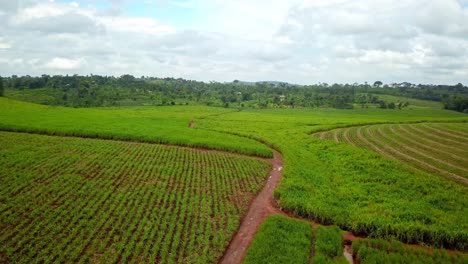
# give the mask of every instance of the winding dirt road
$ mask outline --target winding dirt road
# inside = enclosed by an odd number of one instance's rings
[[[223,257],[220,262],[222,264],[238,264],[242,262],[247,250],[260,226],[266,218],[272,214],[284,214],[276,205],[273,195],[276,187],[280,181],[282,176],[283,162],[280,154],[275,151],[272,164],[272,170],[267,181],[267,182],[261,191],[253,201],[246,216],[243,219],[237,232],[231,241],[229,246],[226,250]]]

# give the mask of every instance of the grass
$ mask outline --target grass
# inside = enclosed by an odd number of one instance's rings
[[[45,106],[22,102],[0,97],[0,129],[3,130],[49,134],[125,140],[170,144],[215,149],[265,157],[272,157],[272,153],[269,148],[253,140],[217,132],[190,129],[188,125],[191,120],[217,114],[228,112],[229,110],[218,108],[191,106],[114,108],[79,109]]]
[[[255,237],[247,253],[244,263],[249,264],[290,263],[305,264],[309,264],[309,252],[311,247],[312,233],[312,226],[308,223],[304,221],[289,218],[279,215],[272,215],[265,220]]]
[[[25,89],[21,90],[8,88],[9,89],[5,89],[5,97],[17,100],[36,103],[41,104],[50,105],[55,103],[56,92],[50,89],[45,88],[35,89]]]
[[[408,108],[411,109],[422,108],[431,109],[429,108],[436,109],[442,109],[444,105],[440,102],[430,101],[426,100],[422,100],[404,97],[382,94],[374,94],[380,99],[378,100],[383,100],[387,102],[388,103],[392,102],[396,104],[398,102],[408,102],[409,104]]]
[[[467,149],[468,145],[468,133],[464,132],[468,129],[468,123],[458,123],[456,127],[449,128],[447,123],[421,123],[417,124],[395,124],[375,125],[360,127],[348,127],[315,134],[317,137],[332,139],[339,142],[344,142],[351,145],[369,149],[388,157],[404,162],[422,170],[432,173],[439,174],[464,184],[468,184],[468,153]]]
[[[0,263],[36,263],[64,262],[87,263],[92,262],[115,263],[212,263],[219,259],[246,211],[251,200],[263,185],[271,165],[265,160],[232,154],[161,145],[90,139],[53,137],[18,133],[0,132],[0,228]]]
[[[349,110],[327,109],[279,109],[231,111],[225,109],[195,106],[87,109],[52,108],[17,102],[12,100],[0,99],[0,127],[39,130],[44,130],[48,133],[65,133],[115,137],[209,147],[267,156],[272,152],[252,138],[260,140],[280,151],[283,155],[285,163],[283,179],[275,193],[281,207],[291,213],[327,224],[334,224],[343,229],[380,238],[395,238],[406,243],[423,243],[431,246],[468,250],[468,199],[466,187],[434,174],[415,169],[399,161],[390,160],[371,151],[316,138],[309,134],[339,127],[346,127],[367,124],[424,122],[468,122],[467,114],[443,110],[433,107],[397,110],[381,109],[355,109]],[[196,129],[188,129],[187,125],[190,119],[195,119]]]
[[[326,227],[322,226],[318,226],[315,232],[315,242],[314,259],[313,263],[321,264],[328,263],[341,263],[346,264],[348,263],[343,254],[343,237],[340,232],[342,231],[336,226]]]
[[[283,179],[274,194],[281,207],[291,213],[317,221],[324,224],[334,224],[345,230],[374,237],[395,238],[407,243],[422,243],[432,246],[468,250],[468,203],[467,188],[437,175],[412,168],[398,161],[393,161],[367,150],[323,140],[310,136],[311,133],[339,127],[346,127],[369,123],[406,123],[427,121],[434,122],[462,122],[468,120],[465,114],[430,108],[395,110],[369,109],[339,110],[335,109],[301,109],[254,111],[243,111],[205,119],[201,124],[203,128],[239,134],[260,139],[277,148],[284,155],[285,165]]]
[[[244,262],[245,264],[278,263],[341,263],[345,264],[348,263],[343,254],[343,238],[341,234],[341,230],[336,226],[328,227],[320,226],[313,230],[311,223],[279,215],[274,215],[267,218],[256,235],[248,251]],[[311,254],[313,259],[311,261]]]
[[[377,263],[419,263],[423,264],[430,263],[468,263],[468,256],[464,254],[449,252],[442,250],[429,250],[424,248],[408,247],[399,242],[394,240],[390,241],[387,241],[379,239],[360,239],[353,242],[352,246],[354,258],[360,263],[364,264]]]

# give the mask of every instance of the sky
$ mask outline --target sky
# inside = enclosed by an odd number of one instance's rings
[[[204,81],[282,81],[299,84],[373,82],[379,80],[385,83],[404,82],[435,84],[468,84],[468,0],[147,0],[143,1],[115,0],[0,0],[0,75],[83,74],[149,76],[183,78]]]

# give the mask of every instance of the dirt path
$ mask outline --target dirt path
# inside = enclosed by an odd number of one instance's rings
[[[223,257],[219,263],[224,264],[238,264],[242,262],[247,250],[260,226],[266,218],[272,214],[284,214],[276,205],[273,195],[275,189],[282,177],[283,161],[279,153],[274,152],[273,162],[272,163],[273,167],[267,182],[261,191],[253,201],[246,216],[244,217],[238,230],[234,237],[231,241],[229,246],[226,250]]]

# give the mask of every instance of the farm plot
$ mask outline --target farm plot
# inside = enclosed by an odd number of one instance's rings
[[[0,263],[64,262],[145,263],[205,263],[216,262],[221,256],[254,195],[262,186],[271,165],[266,160],[225,153],[151,144],[75,138],[65,138],[5,132],[0,132],[0,249]]]
[[[354,146],[370,149],[385,156],[405,162],[417,168],[433,173],[439,174],[468,185],[468,123],[419,123],[417,124],[395,124],[373,125],[354,127],[342,128],[314,134],[319,137],[334,140],[337,142],[345,142]]]
[[[460,263],[460,264],[468,262],[468,255],[458,252],[448,252],[442,249],[432,249],[421,247],[414,247],[405,245],[400,242],[393,240],[389,242],[381,239],[358,239],[352,243],[352,249],[355,260],[359,263],[365,264],[370,263]]]

